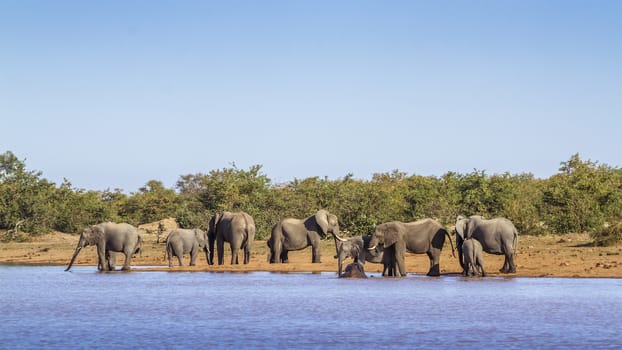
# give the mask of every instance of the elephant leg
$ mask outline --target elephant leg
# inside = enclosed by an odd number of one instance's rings
[[[100,244],[97,246],[98,258],[98,269],[101,271],[108,271],[108,263],[106,259],[106,249],[104,244]]]
[[[312,263],[321,263],[320,256],[320,242],[315,242],[312,246]]]
[[[280,259],[282,263],[288,263],[288,252],[287,250],[283,250],[280,255]]]
[[[251,247],[249,243],[248,242],[244,248],[244,259],[243,263],[245,264],[249,264],[250,262],[251,251]]]
[[[196,264],[196,259],[198,252],[198,248],[196,249],[191,251],[190,254],[190,266],[195,266]]]
[[[166,253],[168,261],[168,265],[170,269],[171,268],[173,267],[172,258],[172,248],[167,246]]]
[[[231,260],[231,264],[239,264],[238,257],[239,249],[240,248],[231,246],[231,255],[232,253]]]
[[[441,251],[435,248],[428,252],[427,252],[430,262],[430,267],[427,276],[440,276],[440,255]]]
[[[224,242],[222,239],[218,239],[217,242],[217,247],[218,261],[218,265],[223,265],[224,263]]]
[[[108,250],[106,253],[106,258],[109,270],[112,271],[115,269],[116,259],[116,253]]]
[[[507,273],[516,273],[516,267],[514,261],[514,254],[512,253],[511,252],[507,258],[508,260],[508,269]]]
[[[125,252],[125,258],[124,265],[122,269],[123,270],[129,270],[130,268],[130,263],[132,255],[132,253],[130,252]]]

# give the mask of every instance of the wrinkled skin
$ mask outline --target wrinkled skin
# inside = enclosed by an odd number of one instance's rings
[[[213,265],[214,247],[214,243],[216,243],[218,256],[218,265],[224,265],[224,243],[229,242],[232,253],[231,264],[239,264],[238,255],[239,251],[243,249],[243,263],[247,265],[250,261],[252,246],[256,230],[254,220],[250,215],[244,212],[226,212],[214,214],[210,219],[209,223],[208,236],[209,251],[208,264]]]
[[[417,254],[427,254],[430,261],[430,266],[427,276],[440,276],[440,259],[441,253],[445,240],[445,236],[449,237],[451,243],[451,238],[443,226],[435,220],[431,219],[423,219],[414,222],[406,223],[395,221],[384,223],[377,226],[370,242],[370,250],[380,244],[384,245],[384,262],[385,266],[383,276],[395,276],[397,277],[406,276],[405,263],[404,259],[406,251]]]
[[[270,263],[288,263],[288,252],[304,249],[310,245],[312,248],[312,263],[320,263],[320,242],[329,233],[335,235],[339,235],[339,226],[337,217],[325,210],[319,210],[317,213],[305,219],[298,219],[290,218],[284,219],[273,226],[271,236],[267,243],[270,250],[268,259]]]
[[[465,239],[462,244],[462,248],[464,259],[464,265],[465,267],[463,271],[463,276],[476,276],[480,275],[485,278],[486,272],[484,267],[482,253],[482,247],[478,240],[474,239]]]
[[[494,218],[489,220],[485,219],[481,216],[471,216],[467,218],[458,215],[456,222],[455,231],[460,263],[464,270],[464,262],[463,253],[461,248],[464,240],[470,238],[478,240],[482,246],[484,252],[497,255],[505,255],[503,267],[499,271],[503,273],[516,273],[516,268],[514,260],[515,252],[518,236],[518,231],[512,222],[505,218]]]
[[[348,258],[353,258],[354,261],[364,265],[365,262],[378,263],[383,263],[383,246],[379,245],[372,250],[368,250],[372,235],[367,235],[365,236],[357,236],[346,239],[336,236],[338,267],[338,275],[342,274],[343,261]]]
[[[130,267],[130,263],[132,255],[139,252],[142,244],[142,239],[137,228],[131,225],[124,223],[117,223],[107,222],[85,228],[81,235],[75,251],[68,266],[65,271],[68,271],[72,266],[81,249],[87,246],[94,245],[97,247],[98,259],[98,269],[101,271],[113,271],[116,258],[114,252],[121,252],[125,254],[125,261],[122,269],[127,271]]]
[[[358,262],[354,262],[348,265],[347,265],[345,270],[343,274],[339,274],[339,278],[359,278],[364,279],[368,277],[365,273],[363,264],[362,264]]]
[[[176,229],[170,232],[166,240],[166,251],[168,259],[169,267],[173,267],[172,257],[177,257],[180,266],[184,266],[182,260],[183,254],[190,254],[190,266],[196,266],[196,259],[200,250],[205,251],[206,259],[209,263],[207,232],[199,229]]]

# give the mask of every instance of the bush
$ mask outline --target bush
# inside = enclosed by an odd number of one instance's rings
[[[614,245],[622,240],[622,222],[617,222],[616,224],[608,226],[603,226],[603,227],[592,232],[591,236],[596,246],[610,246]]]

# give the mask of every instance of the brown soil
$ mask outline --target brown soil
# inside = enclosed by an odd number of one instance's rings
[[[569,235],[531,236],[520,236],[516,259],[517,273],[509,276],[552,277],[622,277],[622,243],[612,247],[592,247],[588,234],[567,234]],[[165,244],[156,242],[156,234],[147,232],[157,231],[157,223],[154,229],[143,227],[143,252],[132,259],[132,266],[149,266],[139,271],[204,271],[227,272],[269,271],[278,272],[325,272],[337,270],[337,260],[333,257],[335,253],[334,242],[330,240],[322,241],[322,263],[312,265],[310,247],[300,251],[289,252],[289,264],[268,264],[267,259],[267,247],[265,241],[255,241],[250,264],[230,265],[231,256],[229,250],[225,250],[225,265],[207,265],[204,253],[197,259],[197,266],[189,266],[169,268],[165,255]],[[19,243],[0,243],[0,263],[25,264],[66,265],[69,261],[80,236],[55,232],[34,238],[27,242]],[[425,274],[430,265],[426,255],[408,254],[406,258],[408,273]],[[461,270],[457,259],[453,257],[447,241],[441,260],[441,274],[459,274]],[[497,272],[503,263],[503,256],[484,254],[485,266],[490,276],[506,276]],[[87,247],[80,253],[74,265],[82,265],[97,266],[97,257],[95,247]],[[367,263],[364,268],[371,273],[380,273],[383,265]],[[123,255],[119,254],[117,265],[122,264]],[[185,255],[184,264],[188,264],[189,257]]]

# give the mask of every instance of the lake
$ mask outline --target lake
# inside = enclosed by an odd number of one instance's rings
[[[335,273],[304,274],[258,272],[248,273],[173,272],[128,272],[98,273],[95,267],[74,267],[71,272],[64,272],[64,266],[19,266],[1,265],[0,348],[91,349],[108,348],[162,349],[213,348],[275,349],[438,348],[473,348],[532,349],[536,348],[617,349],[622,348],[622,279],[530,278],[465,278],[456,276],[432,277],[413,275],[399,279],[374,277],[363,280],[337,279]]]

